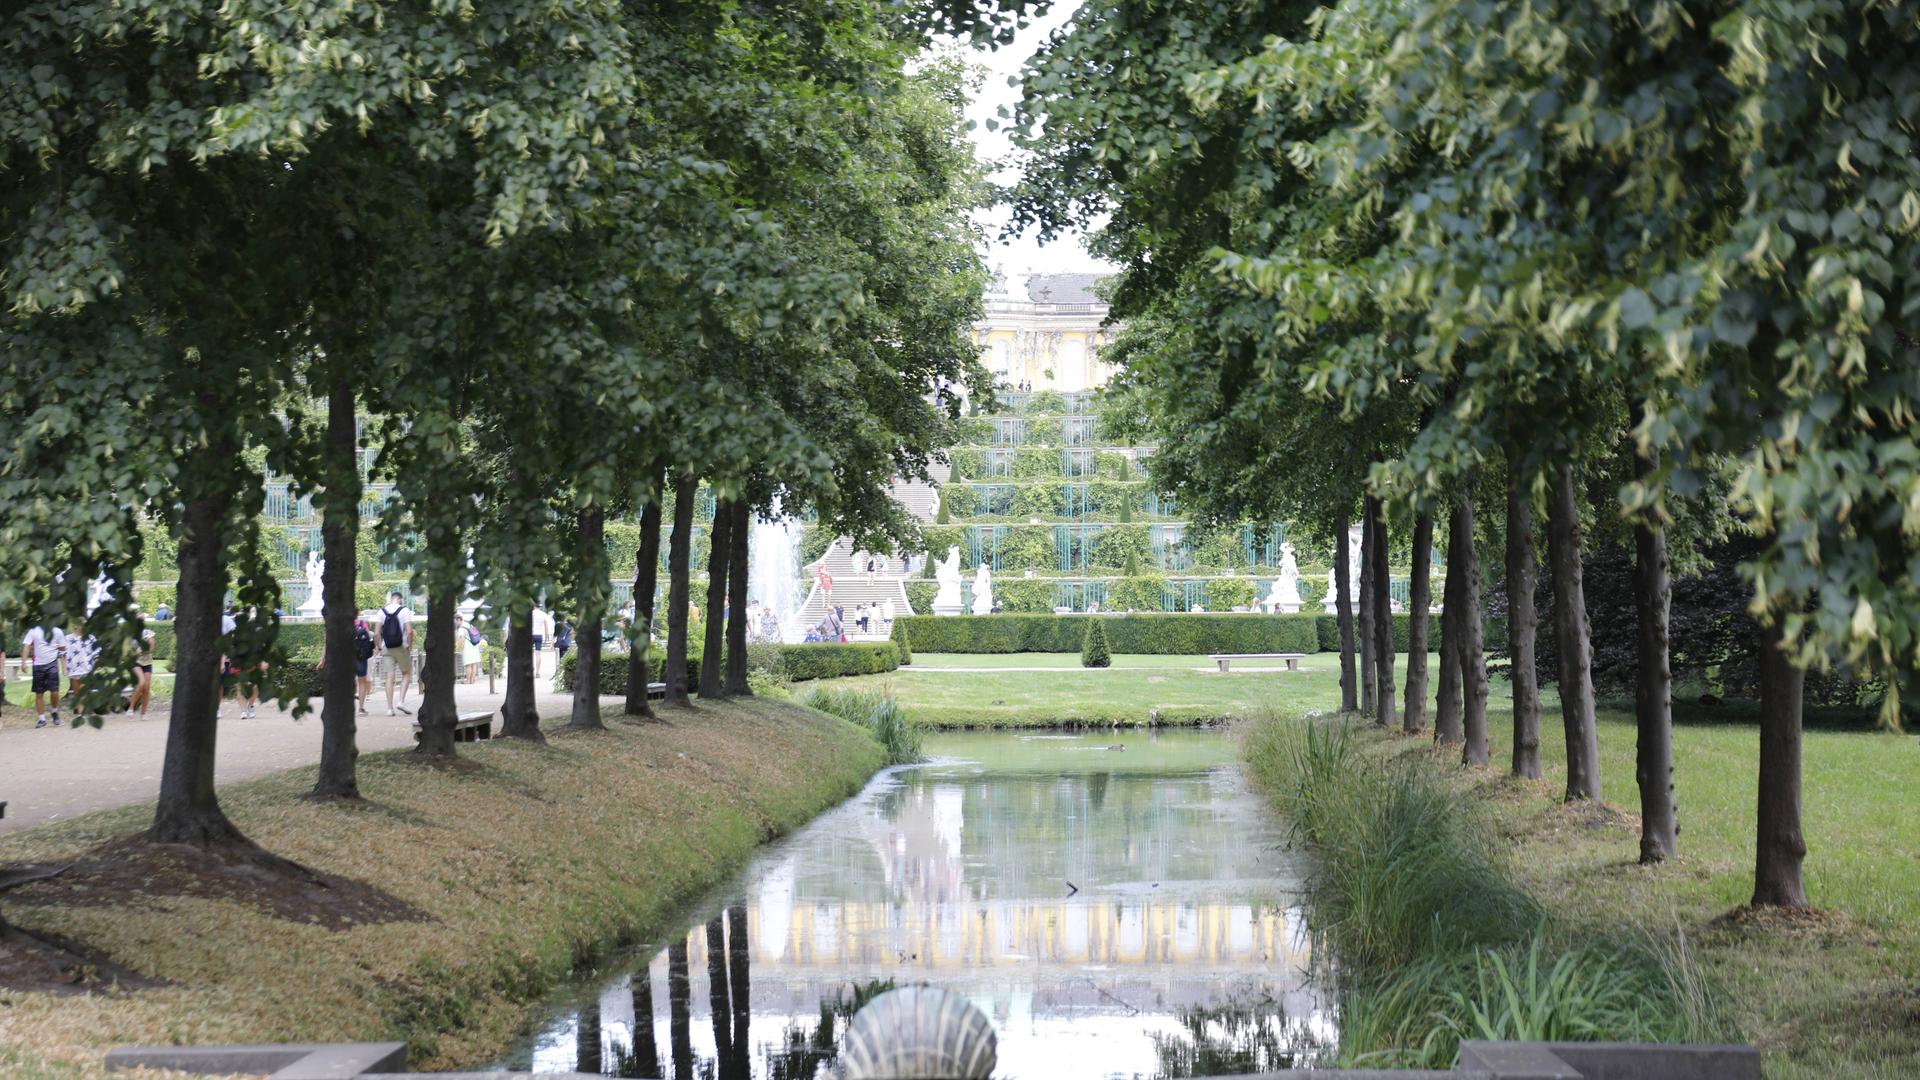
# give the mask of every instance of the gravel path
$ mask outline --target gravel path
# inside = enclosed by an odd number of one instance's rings
[[[107,717],[102,728],[33,728],[32,710],[8,703],[0,729],[0,799],[8,802],[0,833],[65,819],[90,811],[150,801],[156,796],[167,731],[164,701],[145,721],[118,715]],[[239,719],[239,705],[228,702],[218,730],[216,783],[225,784],[318,762],[321,729],[316,699],[314,711],[297,721],[287,712],[263,705],[252,719]],[[388,716],[379,686],[369,698],[369,715],[358,717],[357,744],[363,752],[408,746],[413,742],[411,715]],[[484,680],[472,686],[461,685],[455,697],[462,712],[498,708],[504,694],[504,679],[490,695]],[[564,718],[570,709],[571,695],[551,693],[543,679],[536,702],[543,719]],[[420,700],[416,689],[406,703],[416,709]]]

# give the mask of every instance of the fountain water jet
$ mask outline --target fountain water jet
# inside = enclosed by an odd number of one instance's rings
[[[799,577],[801,544],[804,528],[800,519],[782,513],[777,498],[772,506],[773,520],[755,520],[750,531],[748,593],[749,601],[771,610],[778,621],[780,641],[792,643],[800,641],[805,632],[796,625],[807,595]]]

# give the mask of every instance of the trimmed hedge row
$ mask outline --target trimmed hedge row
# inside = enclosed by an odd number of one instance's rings
[[[757,644],[748,646],[748,668],[797,681],[888,672],[899,668],[899,649],[892,641],[873,643],[817,643],[782,645]],[[608,651],[602,657],[600,690],[604,696],[625,694],[629,656]],[[570,650],[557,667],[556,689],[571,692],[578,650]],[[698,684],[701,656],[688,656],[688,683]],[[656,678],[664,662],[663,652],[651,657]]]
[[[1318,652],[1314,615],[1208,614],[1052,615],[1003,614],[992,616],[916,616],[904,619],[914,650],[922,652],[993,653],[1041,652],[1079,653],[1090,621],[1098,619],[1105,628],[1111,652],[1125,654],[1191,654],[1215,652]]]
[[[1332,615],[1302,614],[1184,614],[1076,615],[914,616],[901,619],[915,651],[963,653],[1080,652],[1090,620],[1100,620],[1114,654],[1194,655],[1221,652],[1245,653],[1338,651],[1337,619]],[[1408,634],[1408,615],[1394,615],[1395,648],[1405,651]]]

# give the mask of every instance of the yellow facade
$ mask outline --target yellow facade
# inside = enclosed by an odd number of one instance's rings
[[[1099,357],[1111,338],[1111,329],[1103,326],[1109,308],[1089,291],[1094,275],[1031,275],[1011,288],[998,276],[987,297],[985,317],[974,331],[983,364],[1003,387],[1073,392],[1100,388],[1112,377],[1114,368]]]

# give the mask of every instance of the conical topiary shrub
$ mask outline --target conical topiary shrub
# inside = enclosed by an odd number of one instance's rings
[[[1111,663],[1111,654],[1108,640],[1101,617],[1094,617],[1089,620],[1083,643],[1081,658],[1082,666],[1088,668],[1108,668]]]
[[[946,496],[943,491],[938,497],[935,524],[944,525],[950,524],[951,517]]]
[[[912,662],[912,656],[909,632],[906,623],[903,618],[895,618],[890,636],[898,651],[900,666],[909,666]]]

